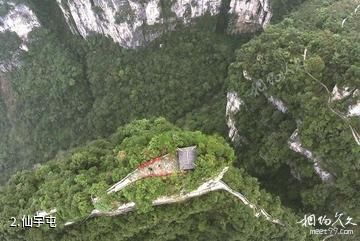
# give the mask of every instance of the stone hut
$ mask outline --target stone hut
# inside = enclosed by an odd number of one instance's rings
[[[189,146],[191,147],[178,148],[177,150],[179,165],[180,170],[184,171],[189,170],[191,170],[195,168],[195,162],[197,158],[196,146]]]

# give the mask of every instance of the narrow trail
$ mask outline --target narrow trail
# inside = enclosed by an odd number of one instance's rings
[[[341,24],[342,29],[343,28],[345,24],[349,17],[350,17],[357,13],[360,8],[360,4],[359,4],[355,7],[354,11],[350,14],[351,15],[343,19],[342,23]]]
[[[306,63],[307,49],[305,49],[304,52],[304,60],[303,65],[305,73],[311,78],[321,85],[326,91],[328,95],[328,97],[327,106],[330,111],[342,119],[348,126],[351,131],[356,143],[360,146],[360,136],[356,129],[352,126],[348,117],[342,113],[332,108],[331,104],[332,102],[332,94],[326,85],[319,80],[306,70]]]
[[[272,223],[280,225],[285,225],[278,219],[274,218],[267,212],[262,208],[257,206],[249,201],[244,195],[239,192],[233,190],[225,183],[221,180],[226,172],[228,171],[228,167],[225,167],[217,176],[200,185],[197,189],[192,191],[188,193],[176,195],[159,197],[152,202],[152,206],[157,206],[176,203],[183,202],[187,200],[207,194],[214,191],[218,191],[222,190],[228,192],[254,211],[254,216],[258,218],[262,216],[268,221]],[[136,205],[134,201],[120,205],[116,210],[108,211],[101,211],[96,209],[92,211],[90,215],[86,219],[93,217],[110,216],[116,216],[121,215],[127,213],[136,209]],[[65,226],[69,226],[78,222],[74,221],[70,221],[65,223]]]

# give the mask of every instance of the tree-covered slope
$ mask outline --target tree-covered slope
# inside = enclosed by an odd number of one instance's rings
[[[118,126],[134,119],[161,115],[190,128],[200,128],[206,132],[214,131],[223,132],[224,128],[223,122],[225,83],[228,65],[232,59],[232,52],[235,45],[233,39],[214,33],[192,29],[166,34],[146,48],[135,50],[122,49],[110,40],[100,36],[89,37],[87,43],[75,37],[64,43],[55,36],[42,28],[31,32],[29,43],[29,51],[22,55],[22,66],[17,71],[5,75],[12,85],[16,100],[15,113],[11,116],[12,128],[3,128],[9,137],[6,144],[9,155],[2,158],[3,172],[8,173],[15,169],[25,168],[39,162],[43,162],[54,156],[57,152],[94,138],[108,135]],[[209,123],[207,113],[208,108],[214,108],[217,114]],[[1,179],[6,180],[7,175],[3,175]],[[6,117],[5,111],[1,118]]]
[[[56,208],[57,228],[52,230],[46,227],[28,229],[10,228],[7,218],[1,219],[0,236],[2,240],[64,240],[68,241],[75,240],[202,240],[210,238],[214,240],[269,240],[269,238],[279,240],[311,240],[307,236],[307,230],[296,224],[297,218],[288,210],[282,207],[278,199],[259,189],[256,179],[250,177],[242,170],[231,167],[235,156],[229,145],[220,136],[207,136],[199,132],[183,131],[163,119],[156,119],[152,121],[145,120],[137,121],[120,128],[110,138],[95,141],[87,146],[74,150],[33,170],[23,171],[12,177],[8,184],[0,189],[1,217],[16,217],[19,221],[23,215],[34,215],[36,211]],[[180,146],[196,145],[198,149],[198,156],[195,170],[187,173],[181,173],[166,177],[155,177],[141,180],[115,194],[107,195],[105,189],[125,176],[142,162],[166,153],[172,153]],[[230,170],[225,174],[224,181],[232,188],[244,194],[251,203],[262,208],[281,221],[283,225],[271,223],[262,216],[256,217],[254,211],[238,199],[223,191],[218,191],[180,203],[155,207],[151,207],[151,201],[160,196],[184,193],[191,191],[220,172],[226,166],[230,166]],[[91,202],[93,197],[108,199],[101,208],[107,210],[116,209],[119,204],[134,201],[138,207],[134,212],[110,218],[106,217],[87,218],[91,211],[100,204]],[[78,223],[64,227],[64,223],[70,220]]]
[[[354,11],[358,5],[357,1],[343,0],[341,1],[307,1],[294,13],[277,25],[269,27],[266,31],[243,46],[236,52],[237,60],[229,66],[229,76],[233,89],[244,102],[240,111],[236,116],[236,125],[240,137],[237,144],[238,165],[245,167],[252,174],[260,177],[266,187],[280,194],[282,198],[299,210],[307,210],[312,212],[333,214],[341,210],[355,218],[359,217],[359,210],[356,204],[360,201],[359,191],[360,146],[355,134],[360,132],[359,116],[348,116],[348,105],[358,103],[360,98],[355,90],[360,88],[360,36],[359,13]],[[332,92],[336,86],[342,89],[347,88],[352,93],[346,98],[335,100]],[[293,151],[290,147],[295,148],[299,145],[309,151],[302,154]],[[297,128],[300,142],[296,143],[295,138],[291,139]],[[323,171],[327,172],[332,178],[325,180]],[[283,103],[287,109],[279,110],[279,103]],[[285,188],[279,183],[286,183],[289,188]],[[274,97],[277,101],[278,107],[274,103]]]

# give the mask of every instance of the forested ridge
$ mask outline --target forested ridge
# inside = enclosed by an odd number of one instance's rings
[[[61,13],[53,1],[49,0],[47,5],[31,0],[26,0],[38,16],[43,27],[32,30],[26,43],[30,51],[18,53],[16,49],[22,39],[10,32],[1,32],[0,61],[13,58],[20,62],[14,70],[0,74],[0,87],[8,86],[0,91],[0,193],[0,217],[0,239],[9,240],[272,240],[315,240],[326,236],[309,234],[309,230],[298,223],[305,214],[326,215],[333,218],[339,212],[351,217],[356,224],[360,218],[359,201],[359,189],[360,147],[355,136],[360,130],[359,116],[348,116],[349,107],[360,102],[360,35],[359,2],[351,0],[270,0],[273,16],[271,24],[263,31],[252,34],[230,35],[221,30],[228,22],[228,15],[200,17],[192,26],[177,25],[175,32],[167,32],[145,46],[127,50],[103,35],[92,34],[85,39],[70,33],[64,19],[55,22],[56,15],[60,20]],[[187,145],[201,146],[199,168],[189,175],[178,175],[144,180],[114,195],[105,195],[107,188],[124,177],[140,163]],[[262,207],[286,225],[275,225],[260,217],[256,218],[251,209],[223,191],[213,192],[182,203],[153,207],[150,202],[160,196],[180,193],[193,190],[225,166],[231,167],[223,179],[230,187],[244,194],[252,202]],[[26,230],[9,228],[9,218],[31,215],[40,210],[48,211],[56,207],[58,228],[54,230],[44,228]],[[228,136],[225,113],[227,93],[235,93],[242,102],[233,119],[238,135],[232,140]],[[122,216],[87,218],[92,209],[113,210],[119,203],[136,202],[137,211]],[[335,101],[332,92],[336,88],[349,90],[350,95]],[[354,235],[338,235],[329,240],[357,240],[359,230],[354,227]],[[291,148],[296,139],[307,152],[300,153]],[[329,174],[330,179],[324,179],[319,173],[319,169]],[[64,227],[66,221],[76,221],[76,225]],[[102,200],[95,205],[92,201],[94,195]],[[0,7],[0,14],[7,10]],[[230,1],[223,1],[225,7]]]
[[[23,171],[13,176],[6,187],[1,188],[0,204],[5,207],[0,216],[21,218],[25,214],[43,210],[57,209],[57,229],[53,230],[46,227],[26,230],[19,228],[9,229],[7,219],[1,219],[0,237],[4,240],[79,240],[167,240],[176,238],[182,240],[204,240],[208,238],[215,240],[253,240],[266,240],[270,237],[280,240],[307,240],[307,231],[296,224],[297,219],[292,213],[281,206],[279,200],[259,188],[257,180],[247,175],[244,170],[231,167],[235,158],[234,152],[221,136],[207,136],[199,132],[184,131],[162,119],[135,121],[118,129],[111,137],[95,141],[84,147],[76,149],[62,157],[47,163],[31,171]],[[142,162],[152,157],[174,152],[177,147],[195,145],[199,148],[195,171],[163,178],[159,177],[144,179],[115,194],[107,195],[106,190],[109,186],[126,175]],[[238,200],[221,191],[179,204],[174,204],[155,208],[150,205],[151,201],[163,195],[170,195],[192,190],[222,170],[224,166],[230,166],[230,170],[225,174],[224,181],[237,190],[241,191],[251,202],[264,208],[283,222],[285,226],[277,225],[269,222],[262,216],[256,218],[253,211]],[[138,205],[135,213],[110,218],[104,217],[86,218],[93,209],[108,210],[116,209],[118,204],[134,201]],[[67,227],[63,226],[68,221],[79,222]],[[92,197],[96,197],[101,200],[93,204]]]
[[[359,101],[359,95],[332,103],[328,103],[329,96],[326,89],[332,91],[335,86],[348,87],[353,90],[360,87],[359,65],[360,61],[359,29],[359,15],[352,14],[357,5],[352,1],[333,1],[324,5],[321,1],[311,1],[299,7],[301,9],[279,24],[270,27],[262,34],[243,46],[237,53],[237,60],[229,67],[229,79],[247,106],[241,109],[237,116],[240,137],[238,154],[241,165],[245,165],[250,173],[263,179],[276,178],[280,182],[288,183],[288,192],[284,192],[283,186],[278,192],[284,196],[283,200],[296,200],[296,206],[301,199],[301,208],[332,213],[335,207],[359,218],[359,209],[355,204],[359,198],[359,175],[360,148],[353,135],[349,123],[355,129],[359,130],[360,124],[358,115],[345,120],[330,109],[346,112],[346,107]],[[299,131],[299,135],[303,146],[313,151],[315,156],[321,160],[322,167],[334,176],[334,182],[323,184],[314,171],[313,163],[300,155],[283,147],[288,145],[289,138],[297,127]],[[268,96],[273,96],[283,101],[287,107],[287,113],[280,112],[267,100]],[[249,81],[244,76],[244,70],[255,81]],[[298,181],[290,174],[290,170],[298,174]],[[277,188],[272,183],[264,182],[270,188]],[[342,27],[342,19],[351,16]],[[262,80],[262,86],[256,85],[255,80]],[[269,177],[269,168],[274,171]]]

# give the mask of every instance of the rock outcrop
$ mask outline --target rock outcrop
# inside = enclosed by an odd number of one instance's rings
[[[28,38],[28,34],[35,28],[40,27],[40,24],[36,16],[32,10],[27,6],[23,4],[17,4],[10,2],[6,2],[0,1],[0,7],[3,9],[10,9],[4,16],[0,16],[0,35],[4,36],[13,33],[17,35],[20,40],[17,49],[6,49],[6,47],[10,45],[14,45],[14,43],[6,44],[7,43],[2,43],[5,49],[1,50],[8,53],[5,55],[9,57],[2,58],[5,56],[0,56],[0,72],[6,72],[11,70],[15,67],[19,65],[19,55],[21,51],[27,51],[28,49],[26,45]],[[7,41],[13,42],[13,38]]]
[[[236,117],[235,119],[236,114],[240,111],[240,107],[244,104],[243,102],[235,91],[232,91],[227,93],[226,118],[227,122],[227,124],[229,131],[228,135],[230,139],[234,142],[235,141],[239,138],[239,134],[237,129],[236,126]]]
[[[194,19],[208,14],[214,16],[220,13],[222,2],[221,0],[177,0],[173,1],[151,0],[146,1],[130,0],[57,0],[58,4],[62,11],[66,21],[73,33],[77,33],[85,38],[93,32],[105,35],[111,38],[122,46],[132,48],[143,45],[148,42],[154,39],[166,31],[173,30],[178,23],[190,24]],[[229,13],[234,23],[228,31],[232,33],[253,32],[263,27],[268,24],[271,18],[271,13],[268,0],[231,0]]]
[[[140,1],[134,0],[83,0],[85,1],[75,0],[67,1],[57,0],[57,1],[72,32],[77,33],[86,38],[91,32],[102,34],[111,38],[122,46],[131,48],[141,46],[157,37],[163,32],[169,29],[173,29],[179,19],[184,23],[190,22],[191,18],[199,17],[207,13],[214,15],[218,13],[220,8],[221,0],[210,1],[210,0],[199,1],[183,0],[178,0],[171,4],[166,4],[159,0]]]
[[[296,129],[291,136],[288,142],[290,149],[305,156],[309,160],[313,162],[313,166],[314,170],[321,180],[326,183],[330,183],[334,181],[334,177],[331,173],[324,169],[321,165],[321,160],[313,154],[313,152],[303,147],[300,140],[298,129]]]
[[[173,1],[151,0],[144,1],[132,0],[56,0],[71,31],[75,34],[79,34],[85,38],[93,32],[105,35],[110,37],[116,42],[125,47],[136,47],[142,45],[147,41],[150,41],[158,36],[164,31],[173,29],[177,23],[190,24],[194,19],[208,14],[212,16],[219,14],[221,10],[222,0],[177,0]],[[229,30],[231,33],[252,32],[264,27],[269,23],[272,16],[269,1],[267,0],[231,0],[229,13],[232,20],[232,24]],[[8,2],[0,1],[0,6],[5,6],[10,9],[6,16],[0,16],[0,33],[7,30],[16,32],[22,39],[26,39],[29,32],[34,28],[41,26],[34,12],[26,4],[16,4],[12,2]]]
[[[6,3],[1,3],[0,1],[0,5],[7,4],[10,10],[5,16],[0,16],[0,32],[10,31],[16,33],[21,39],[25,41],[28,35],[35,27],[39,27],[40,24],[36,16],[32,10],[28,6],[21,4],[15,5],[15,3],[8,2]]]
[[[239,33],[254,32],[259,30],[266,26],[270,22],[272,15],[269,0],[232,0],[230,4],[230,9],[229,13],[231,14],[231,19],[229,28],[229,32],[234,33]]]

